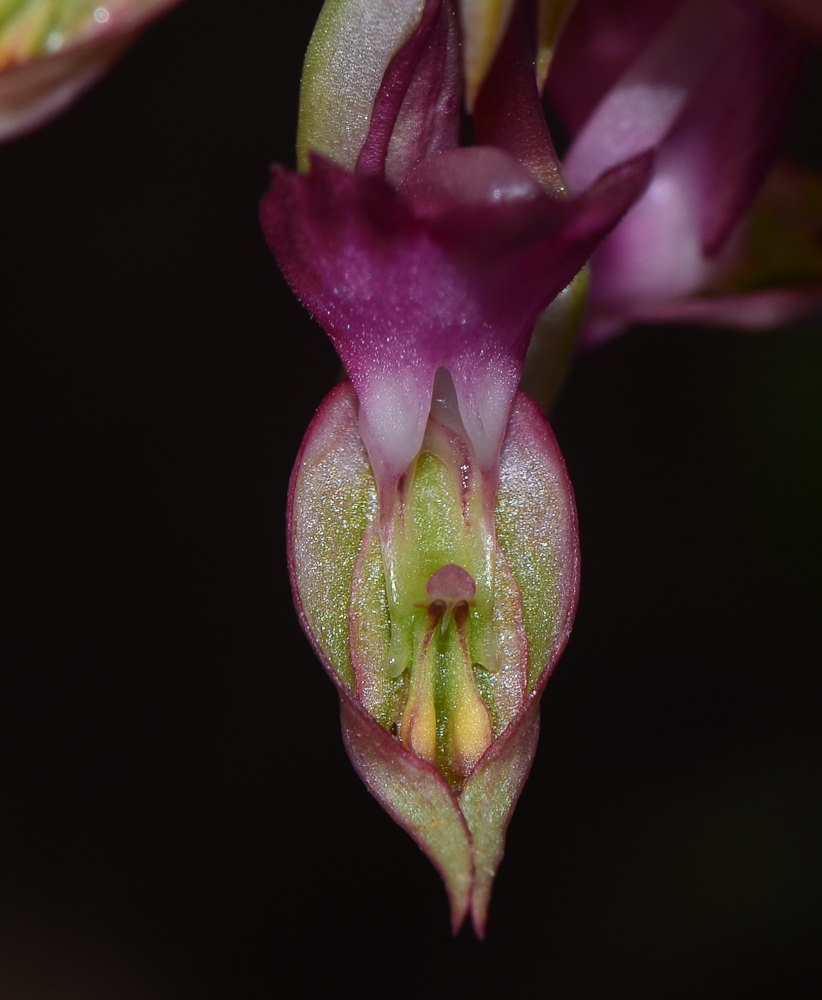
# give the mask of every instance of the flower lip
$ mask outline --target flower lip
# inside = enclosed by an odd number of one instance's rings
[[[462,420],[483,471],[493,481],[511,404],[520,376],[531,328],[539,312],[570,282],[596,246],[644,189],[651,174],[652,156],[646,153],[612,170],[577,198],[556,199],[543,190],[511,155],[481,148],[444,153],[424,159],[399,192],[379,177],[355,175],[315,155],[307,176],[274,167],[272,186],[262,205],[262,222],[268,241],[293,289],[330,336],[360,397],[363,434],[379,481],[390,491],[419,450],[431,405],[434,375],[444,367],[453,379]],[[470,199],[448,195],[462,186]]]

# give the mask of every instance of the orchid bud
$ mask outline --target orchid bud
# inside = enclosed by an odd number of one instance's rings
[[[61,112],[104,73],[149,22],[170,8],[177,0],[18,0],[1,0],[0,5],[0,141],[7,140],[38,127]]]

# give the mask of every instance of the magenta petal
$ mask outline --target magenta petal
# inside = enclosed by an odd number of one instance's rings
[[[647,156],[614,169],[578,198],[560,201],[545,194],[517,161],[498,151],[477,148],[444,153],[424,159],[400,193],[378,178],[355,176],[315,156],[310,174],[298,176],[275,167],[271,188],[262,205],[262,223],[271,246],[295,292],[328,332],[353,382],[362,407],[361,428],[378,481],[396,481],[419,451],[430,406],[434,375],[441,366],[451,372],[465,426],[483,469],[493,476],[533,322],[538,314],[577,273],[601,239],[609,232],[646,185],[652,164]]]
[[[736,33],[733,45],[708,75],[671,140],[674,155],[686,164],[698,185],[700,204],[700,230],[704,251],[709,257],[718,253],[751,205],[774,161],[793,98],[800,82],[804,63],[805,47],[801,40],[765,11],[752,7],[747,12],[743,30]]]
[[[478,96],[474,109],[474,127],[477,144],[494,146],[517,157],[550,192],[560,196],[568,193],[564,178],[545,119],[535,77],[533,24],[529,22],[527,6],[520,3],[514,10],[506,36]]]
[[[673,322],[703,324],[733,328],[754,332],[769,330],[794,321],[822,308],[822,289],[788,288],[775,288],[738,294],[697,297],[672,300],[638,309],[632,316],[634,322]]]
[[[547,84],[547,91],[553,104],[572,133],[579,132],[592,111],[628,67],[636,60],[674,11],[681,0],[579,0],[565,28],[554,56]]]
[[[718,3],[714,0],[685,0],[651,44],[615,83],[586,121],[568,153],[563,166],[574,190],[584,190],[605,170],[648,149],[659,147],[671,131],[709,70],[732,48],[749,12],[734,0]]]
[[[441,0],[426,0],[421,21],[411,38],[390,62],[374,102],[368,134],[357,161],[356,171],[387,176],[393,183],[400,183],[411,168],[425,156],[458,145],[461,102],[460,91],[459,44],[455,14],[451,5],[443,5]]]
[[[732,250],[729,240],[760,187],[773,157],[802,64],[802,44],[766,12],[751,4],[730,0],[720,7],[721,16],[712,18],[703,0],[690,0],[663,30],[647,54],[623,78],[593,115],[568,157],[569,179],[584,182],[588,173],[617,154],[651,139],[660,144],[655,174],[649,189],[595,254],[591,292],[591,317],[584,337],[589,342],[621,327],[619,317],[629,317],[670,299],[682,299],[711,283],[726,265]],[[704,33],[711,27],[710,45],[702,44],[699,19]],[[684,75],[675,67],[684,63],[691,66]],[[679,74],[680,83],[671,89],[668,84]],[[648,115],[648,102],[656,109]],[[690,72],[690,86],[683,84]]]

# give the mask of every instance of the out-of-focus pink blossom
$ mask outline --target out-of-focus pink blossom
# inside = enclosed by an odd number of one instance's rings
[[[656,150],[654,177],[646,192],[593,257],[589,320],[583,335],[585,344],[597,343],[636,321],[680,320],[759,328],[785,322],[822,301],[820,281],[759,272],[762,287],[750,288],[751,258],[749,213],[770,171],[803,68],[804,44],[800,35],[752,0],[581,0],[559,45],[548,85],[549,95],[575,137],[563,164],[572,187],[584,188],[604,168],[642,150]],[[821,24],[819,5],[769,4],[812,32]],[[792,218],[780,219],[770,212],[775,242],[795,240]]]

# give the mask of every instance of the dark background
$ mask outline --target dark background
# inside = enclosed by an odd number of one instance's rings
[[[58,122],[0,150],[2,242],[2,632],[0,636],[0,995],[5,998],[273,998],[295,974],[302,990],[358,988],[366,995],[498,995],[705,997],[805,996],[820,930],[820,569],[822,558],[822,322],[758,337],[678,327],[635,331],[577,363],[553,420],[577,491],[583,550],[583,590],[575,635],[543,701],[543,736],[533,772],[513,821],[484,945],[449,933],[445,895],[429,862],[369,797],[343,755],[335,694],[296,623],[284,564],[284,508],[289,471],[312,412],[336,379],[337,362],[324,336],[293,299],[264,245],[256,217],[270,161],[292,163],[300,62],[319,3],[192,0],[149,31],[107,79]],[[822,168],[817,111],[822,77],[817,60],[789,132],[791,149]]]

